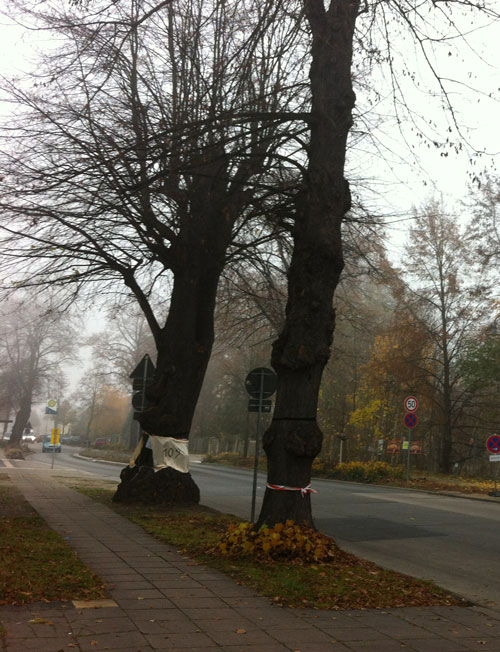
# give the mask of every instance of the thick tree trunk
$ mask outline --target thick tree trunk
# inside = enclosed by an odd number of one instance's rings
[[[167,319],[164,327],[156,335],[157,355],[155,376],[146,393],[148,405],[139,419],[141,426],[147,434],[188,440],[192,420],[210,357],[214,339],[214,316],[217,287],[224,263],[224,254],[229,241],[232,221],[228,220],[223,229],[210,228],[211,222],[207,219],[209,233],[194,229],[190,231],[191,236],[176,244],[175,252],[174,285]],[[162,469],[153,476],[145,470],[142,456],[137,467],[124,470],[114,501],[135,502],[191,503],[199,501],[200,493],[190,474],[171,468]],[[217,215],[212,215],[211,219],[223,220],[223,211]]]
[[[10,445],[20,445],[22,440],[22,436],[30,417],[32,404],[32,392],[28,390],[21,398],[20,403],[20,407],[16,415],[12,430],[12,434],[10,440]]]
[[[297,200],[297,212],[294,233],[294,247],[288,279],[288,298],[284,330],[274,345],[272,363],[279,379],[274,416],[271,426],[264,435],[263,443],[268,459],[268,483],[258,524],[272,524],[290,519],[309,525],[313,524],[309,491],[312,461],[321,449],[322,434],[316,422],[317,404],[322,373],[329,356],[334,327],[333,297],[343,266],[341,234],[341,222],[350,205],[349,187],[344,177],[344,167],[347,136],[352,123],[351,113],[355,100],[351,79],[352,41],[360,2],[353,0],[331,0],[329,10],[325,10],[322,0],[305,0],[305,9],[313,33],[310,76],[312,97],[310,142],[308,171],[303,190]]]

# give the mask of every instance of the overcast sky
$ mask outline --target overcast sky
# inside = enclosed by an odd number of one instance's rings
[[[467,24],[470,33],[467,37],[467,47],[462,43],[450,43],[449,56],[439,51],[440,71],[448,77],[456,79],[477,89],[479,93],[471,91],[464,86],[453,86],[452,99],[466,142],[461,155],[450,155],[444,159],[440,151],[419,142],[406,127],[402,136],[391,119],[379,127],[376,138],[387,148],[373,156],[374,148],[369,146],[350,158],[349,164],[354,174],[359,174],[370,181],[369,185],[374,194],[367,193],[367,202],[377,201],[379,212],[394,216],[390,230],[396,247],[401,243],[408,224],[405,218],[413,205],[420,205],[432,193],[442,194],[447,202],[459,201],[466,195],[472,169],[469,160],[474,149],[487,152],[476,162],[475,170],[488,169],[495,172],[500,161],[499,97],[500,93],[500,23],[480,30]],[[34,35],[17,27],[5,17],[0,17],[0,72],[11,74],[28,67]],[[407,93],[415,111],[432,116],[444,130],[447,118],[437,109],[439,101],[408,86]],[[379,108],[381,112],[392,110],[391,101],[390,79],[378,77],[375,83],[387,100]],[[427,74],[422,63],[418,61],[412,48],[402,54],[424,79]],[[5,9],[6,1],[0,0],[0,7]],[[410,154],[414,145],[415,158]]]

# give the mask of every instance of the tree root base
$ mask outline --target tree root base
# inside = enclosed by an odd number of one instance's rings
[[[120,474],[121,481],[113,498],[113,502],[130,503],[175,505],[186,504],[198,504],[200,500],[200,492],[190,473],[182,473],[169,467],[156,471],[151,467],[143,466],[125,467]]]

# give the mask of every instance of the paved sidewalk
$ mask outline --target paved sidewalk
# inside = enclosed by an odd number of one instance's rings
[[[466,652],[500,651],[500,613],[478,607],[405,608],[388,610],[340,611],[293,610],[277,607],[223,575],[189,560],[170,547],[160,543],[136,526],[106,507],[62,485],[47,472],[0,468],[0,473],[7,472],[32,505],[52,527],[68,539],[85,563],[107,582],[112,600],[97,607],[72,603],[38,604],[22,607],[0,607],[0,619],[6,630],[2,649],[11,652],[35,651],[40,652],[116,650],[122,652],[144,652],[156,650],[204,652],[364,652]]]

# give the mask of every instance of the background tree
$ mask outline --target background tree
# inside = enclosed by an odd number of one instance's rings
[[[9,397],[15,409],[15,416],[10,443],[14,445],[19,444],[30,417],[34,397],[39,397],[49,382],[61,384],[63,380],[62,364],[72,359],[77,341],[70,318],[54,309],[47,309],[28,297],[24,302],[11,300],[2,305],[2,329],[0,335],[0,356],[6,380],[10,383]]]
[[[45,12],[38,5],[36,21],[64,36],[64,45],[48,56],[45,67],[38,67],[35,86],[10,85],[11,101],[28,110],[8,131],[17,135],[15,152],[8,141],[2,152],[6,171],[0,201],[9,222],[3,221],[3,252],[13,251],[30,264],[29,274],[3,270],[10,283],[81,288],[90,279],[107,293],[125,285],[143,311],[157,348],[156,379],[148,391],[149,407],[141,416],[141,424],[149,434],[187,438],[213,341],[213,314],[219,277],[228,256],[234,259],[250,242],[268,241],[281,227],[278,221],[262,220],[263,207],[287,176],[290,165],[280,150],[297,135],[288,124],[287,111],[301,109],[300,42],[294,20],[276,21],[285,4],[253,2],[230,4],[195,3],[189,0],[159,6],[135,1],[128,11],[122,3],[99,8],[98,18],[76,4]]]
[[[435,202],[425,207],[416,224],[410,231],[412,246],[407,248],[407,255],[403,266],[406,277],[406,289],[399,291],[400,304],[427,333],[431,346],[426,357],[419,365],[425,364],[427,375],[428,395],[434,403],[434,418],[439,426],[439,466],[441,471],[450,473],[454,460],[454,446],[457,442],[460,418],[465,408],[468,389],[462,383],[459,363],[461,352],[468,340],[483,327],[485,320],[490,313],[489,289],[481,272],[475,264],[475,257],[455,220],[445,214],[442,206]]]

